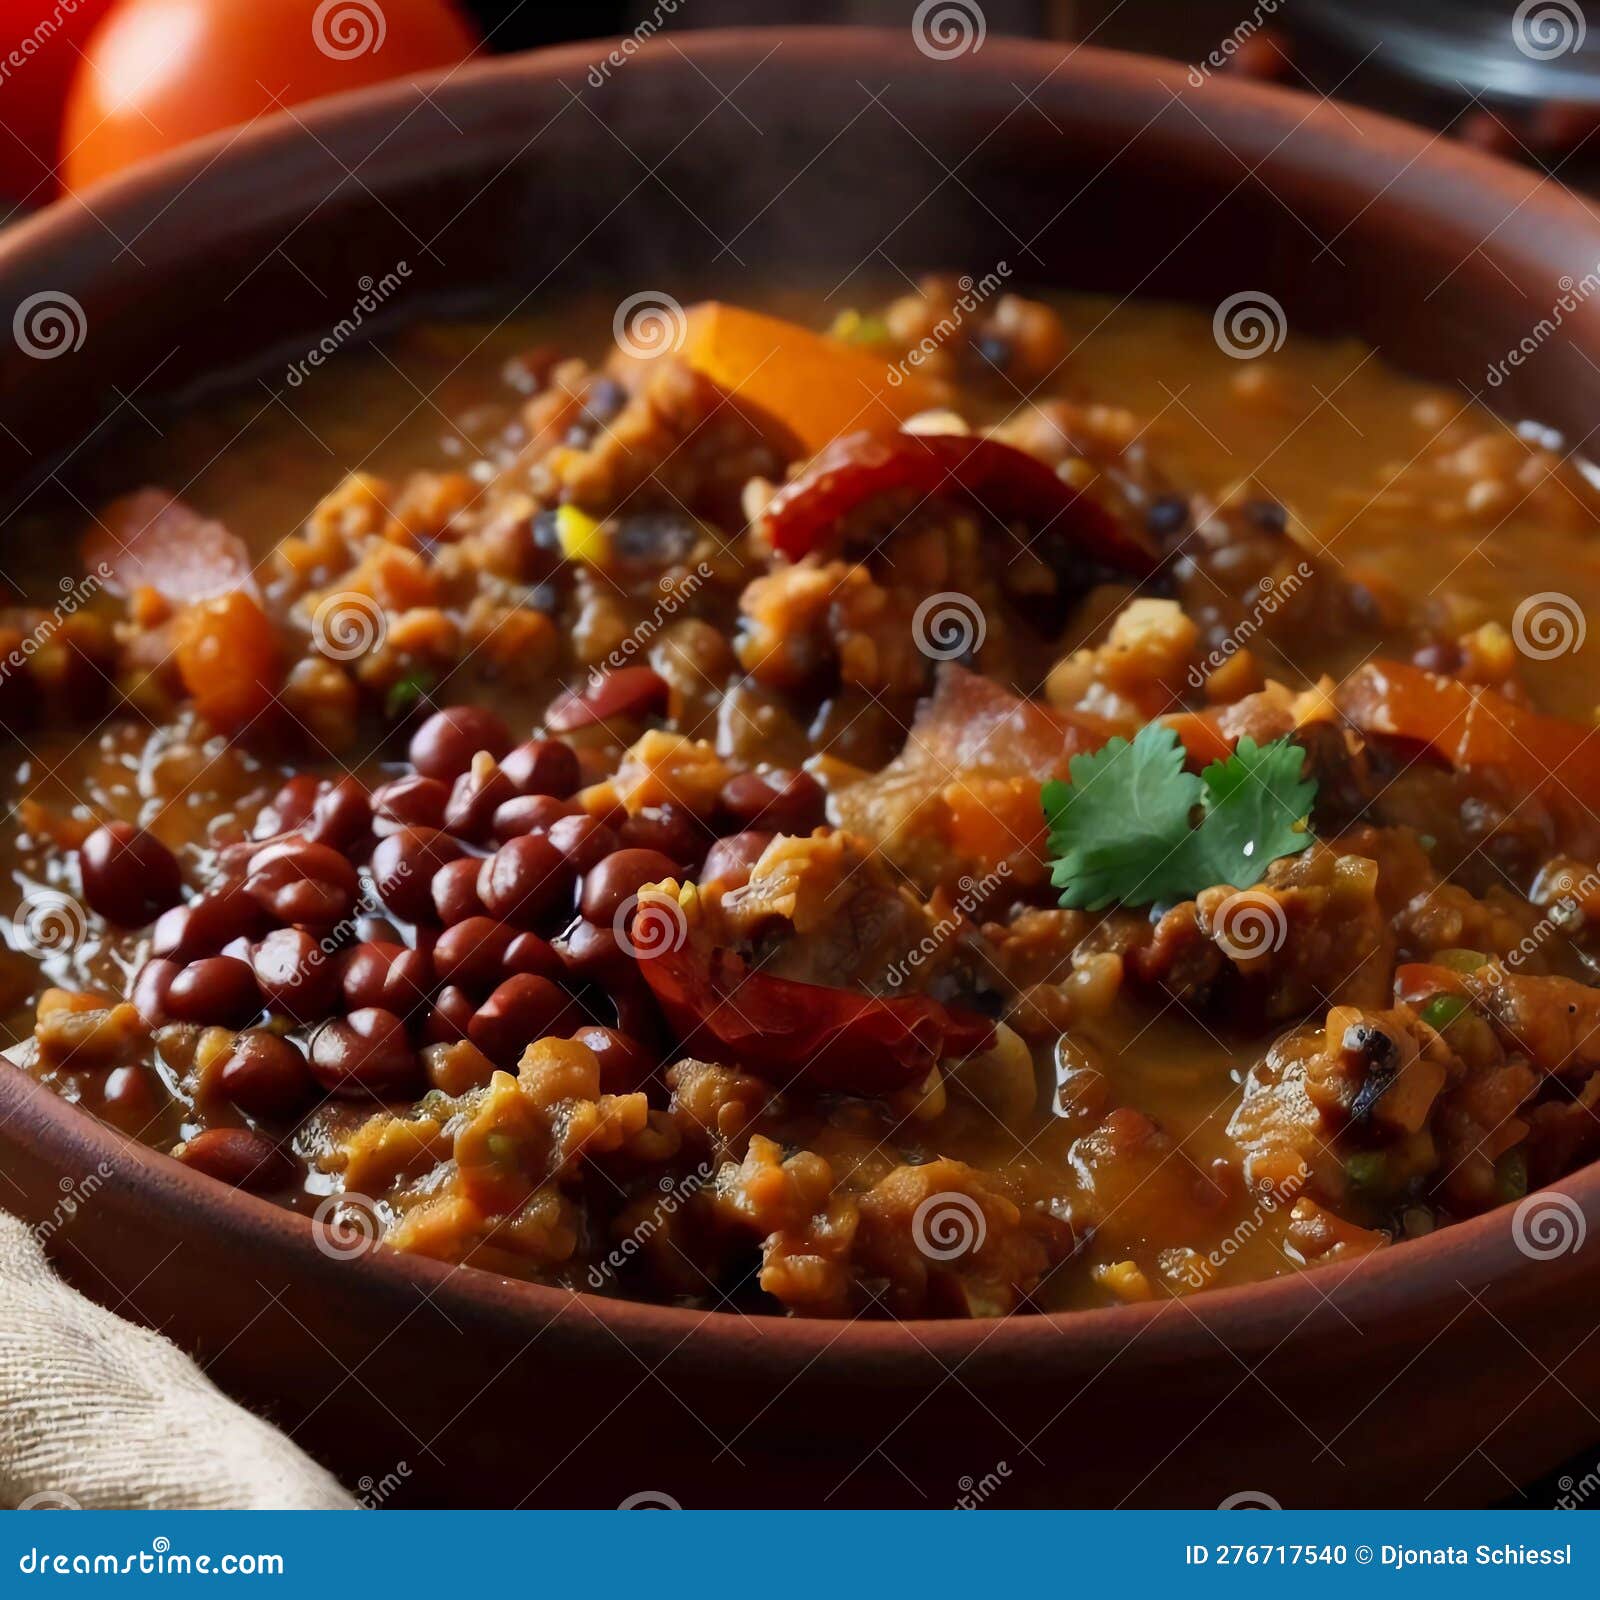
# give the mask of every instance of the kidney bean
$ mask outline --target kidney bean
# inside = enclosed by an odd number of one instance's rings
[[[606,856],[621,847],[617,832],[598,819],[582,814],[557,819],[545,830],[546,836],[554,847],[564,855],[574,871],[580,874],[587,872]]]
[[[825,822],[827,795],[818,781],[804,770],[776,770],[763,773],[741,773],[728,780],[720,790],[719,804],[726,817],[742,830],[759,829],[769,832],[804,836]]]
[[[429,954],[398,944],[362,943],[345,953],[340,962],[342,996],[349,1011],[376,1007],[406,1018],[426,1007],[434,987],[434,966]]]
[[[251,967],[245,962],[230,956],[211,956],[195,961],[174,976],[167,990],[166,1011],[174,1020],[223,1026],[239,1024],[256,1016],[262,1009],[261,996]]]
[[[308,822],[303,830],[305,837],[314,843],[343,850],[355,843],[368,830],[372,815],[371,801],[365,786],[353,777],[347,776],[333,783],[319,795]]]
[[[85,840],[78,855],[84,897],[90,907],[110,922],[129,927],[144,926],[179,900],[182,887],[181,871],[176,857],[153,835],[126,822],[116,821],[98,826]]]
[[[400,1098],[419,1089],[423,1077],[419,1061],[409,1042],[402,1019],[384,1008],[360,1008],[347,1017],[322,1023],[310,1040],[309,1064],[313,1076],[324,1089],[336,1095],[352,1098],[381,1097]]]
[[[700,822],[682,806],[669,802],[657,807],[650,807],[624,819],[617,831],[621,847],[658,851],[683,867],[697,862],[703,857],[710,835]]]
[[[147,961],[139,970],[134,980],[130,997],[133,1004],[147,1025],[153,1028],[160,1026],[170,1020],[167,1008],[167,997],[173,980],[183,969],[181,963],[174,960],[157,958]]]
[[[237,1107],[251,1117],[267,1120],[285,1119],[295,1114],[312,1096],[315,1086],[301,1049],[293,1043],[266,1029],[248,1029],[239,1033],[216,1078],[221,1092]]]
[[[545,830],[558,821],[581,814],[571,802],[544,795],[525,795],[510,799],[497,808],[493,821],[493,837],[500,843],[538,831]]]
[[[565,857],[542,835],[529,835],[508,842],[482,863],[477,885],[479,897],[489,915],[522,928],[531,925],[542,912],[569,893],[575,877]]]
[[[465,857],[445,865],[434,875],[430,888],[432,902],[441,922],[448,926],[482,915],[483,907],[477,892],[477,880],[481,863],[478,858]]]
[[[252,1192],[266,1193],[288,1187],[296,1177],[296,1166],[269,1139],[251,1130],[235,1128],[206,1129],[175,1151],[178,1159],[193,1169],[230,1186]]]
[[[441,934],[433,953],[436,973],[444,983],[464,988],[485,995],[508,975],[505,966],[506,954],[516,934],[516,930],[494,919],[479,914],[455,924]]]
[[[332,1011],[339,985],[339,960],[328,948],[304,930],[289,928],[273,930],[253,948],[251,963],[261,997],[268,1009],[284,1013],[299,1022],[308,1023],[320,1020]]]
[[[265,911],[281,923],[325,928],[348,918],[359,894],[359,880],[354,866],[335,849],[302,837],[292,836],[263,848],[252,858],[245,889]]]
[[[530,931],[522,931],[513,938],[505,953],[504,966],[506,975],[525,974],[546,977],[556,982],[566,974],[564,964],[551,942]]]
[[[438,711],[419,726],[410,742],[408,754],[413,768],[425,776],[449,781],[467,771],[477,751],[486,750],[497,759],[507,753],[511,745],[511,736],[504,720],[489,708],[471,705],[454,705]]]
[[[615,718],[641,718],[665,712],[669,699],[669,685],[661,675],[647,666],[623,667],[602,675],[596,681],[580,690],[566,690],[553,700],[544,717],[545,726],[553,732],[565,733]]]
[[[455,780],[445,812],[444,828],[459,837],[477,842],[489,837],[498,808],[516,797],[516,792],[510,780],[499,767],[486,767],[463,773]]]
[[[258,841],[301,827],[311,816],[319,791],[319,783],[312,775],[302,774],[290,778],[281,786],[273,798],[258,814],[252,833]]]
[[[355,942],[373,942],[406,943],[406,938],[399,927],[390,919],[375,915],[363,915],[356,918],[353,925]]]
[[[584,878],[580,906],[584,918],[591,922],[609,927],[620,908],[645,885],[678,876],[678,868],[674,861],[659,851],[639,848],[627,848],[613,852],[600,861]]]
[[[467,1039],[472,1018],[476,1014],[478,1002],[459,987],[447,985],[439,992],[425,1022],[423,1032],[426,1043],[450,1043]]]
[[[776,835],[765,831],[747,830],[718,840],[707,854],[699,878],[702,883],[718,882],[743,884],[747,881],[756,862]]]
[[[639,980],[636,962],[622,947],[611,924],[598,925],[581,919],[562,934],[552,945],[570,978],[611,988]]]
[[[184,962],[214,954],[235,937],[253,937],[266,930],[267,918],[258,903],[240,884],[227,884],[207,890],[186,905],[172,907],[157,919],[152,930],[151,954]]]
[[[622,1031],[597,1024],[589,1024],[577,1029],[570,1037],[589,1048],[599,1059],[601,1090],[608,1093],[630,1093],[641,1089],[653,1073],[656,1065],[655,1058],[636,1040]]]
[[[426,827],[405,828],[379,841],[370,862],[376,892],[388,910],[405,921],[422,922],[431,919],[434,911],[431,893],[432,879],[441,867],[464,856],[463,846],[448,834]]]
[[[514,1069],[527,1045],[559,1030],[573,1006],[571,997],[547,979],[527,974],[516,974],[497,986],[472,1017],[468,1032],[470,1040],[494,1062],[506,1070]]]
[[[112,1069],[107,1075],[101,1093],[102,1105],[107,1112],[138,1120],[134,1126],[141,1126],[156,1112],[158,1083],[153,1072],[144,1066],[128,1065]]]
[[[571,748],[557,740],[539,739],[529,741],[513,749],[501,762],[501,768],[520,796],[549,796],[564,799],[570,797],[581,784],[581,770],[578,756]]]
[[[440,779],[413,774],[387,782],[374,790],[371,799],[374,831],[381,836],[391,833],[402,827],[442,827],[450,793],[449,786]]]

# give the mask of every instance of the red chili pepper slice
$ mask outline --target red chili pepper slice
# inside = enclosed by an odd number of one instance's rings
[[[669,1022],[687,1049],[724,1050],[744,1069],[783,1085],[798,1077],[814,1088],[867,1095],[884,1093],[918,1083],[938,1060],[985,1050],[993,1041],[994,1026],[990,1019],[919,996],[887,999],[750,972],[741,957],[729,950],[697,951],[691,946],[642,958],[638,965]]]
[[[567,690],[556,696],[543,718],[547,731],[563,733],[621,716],[641,717],[666,711],[670,687],[662,676],[649,667],[626,667],[603,674],[581,690]]]
[[[841,518],[873,497],[905,489],[923,496],[956,493],[964,496],[1003,520],[1024,520],[1041,532],[1063,534],[1109,566],[1141,576],[1155,570],[1159,554],[1098,503],[1074,490],[1040,459],[1002,441],[971,435],[923,435],[903,433],[882,437],[863,432],[845,436],[823,450],[801,476],[774,495],[761,516],[761,525],[774,550],[795,561],[816,549]]]

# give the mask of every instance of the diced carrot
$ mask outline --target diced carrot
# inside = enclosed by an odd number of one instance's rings
[[[933,404],[936,398],[927,380],[913,370],[906,374],[879,356],[841,343],[781,319],[716,302],[705,302],[689,309],[683,355],[692,368],[729,395],[731,401],[762,427],[778,426],[808,456],[844,433],[864,431],[885,433],[895,431],[905,419]]]
[[[1215,711],[1175,713],[1162,718],[1163,723],[1175,731],[1188,754],[1189,765],[1200,770],[1216,761],[1226,761],[1233,753],[1233,743],[1221,732]]]
[[[199,714],[218,732],[234,733],[258,716],[272,700],[281,680],[281,653],[274,625],[254,598],[240,590],[193,604],[173,619],[175,654],[182,681]]]
[[[1037,782],[1027,778],[992,778],[977,776],[949,784],[942,792],[949,809],[948,843],[959,857],[981,864],[998,864],[1022,852],[1032,853],[1043,837],[1045,829]]]

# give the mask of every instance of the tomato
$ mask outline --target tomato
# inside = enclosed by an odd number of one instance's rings
[[[92,38],[69,97],[61,145],[64,182],[73,190],[193,139],[314,98],[448,66],[471,55],[479,40],[448,0],[122,0]]]
[[[0,8],[0,193],[9,199],[37,204],[52,198],[56,189],[55,169],[63,107],[84,43],[93,27],[110,8],[114,0],[11,0]]]

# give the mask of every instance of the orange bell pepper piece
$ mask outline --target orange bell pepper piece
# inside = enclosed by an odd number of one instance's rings
[[[718,302],[704,302],[689,309],[682,353],[689,366],[729,395],[730,401],[766,430],[775,427],[805,455],[814,454],[839,435],[863,430],[879,434],[896,431],[904,420],[937,402],[931,384],[914,370],[893,367],[883,356],[860,350],[781,319]]]
[[[1493,691],[1463,684],[1405,663],[1379,659],[1363,665],[1336,692],[1336,706],[1361,733],[1412,741],[1457,770],[1494,769],[1522,796],[1537,795],[1558,809],[1600,811],[1600,730],[1533,711]]]

